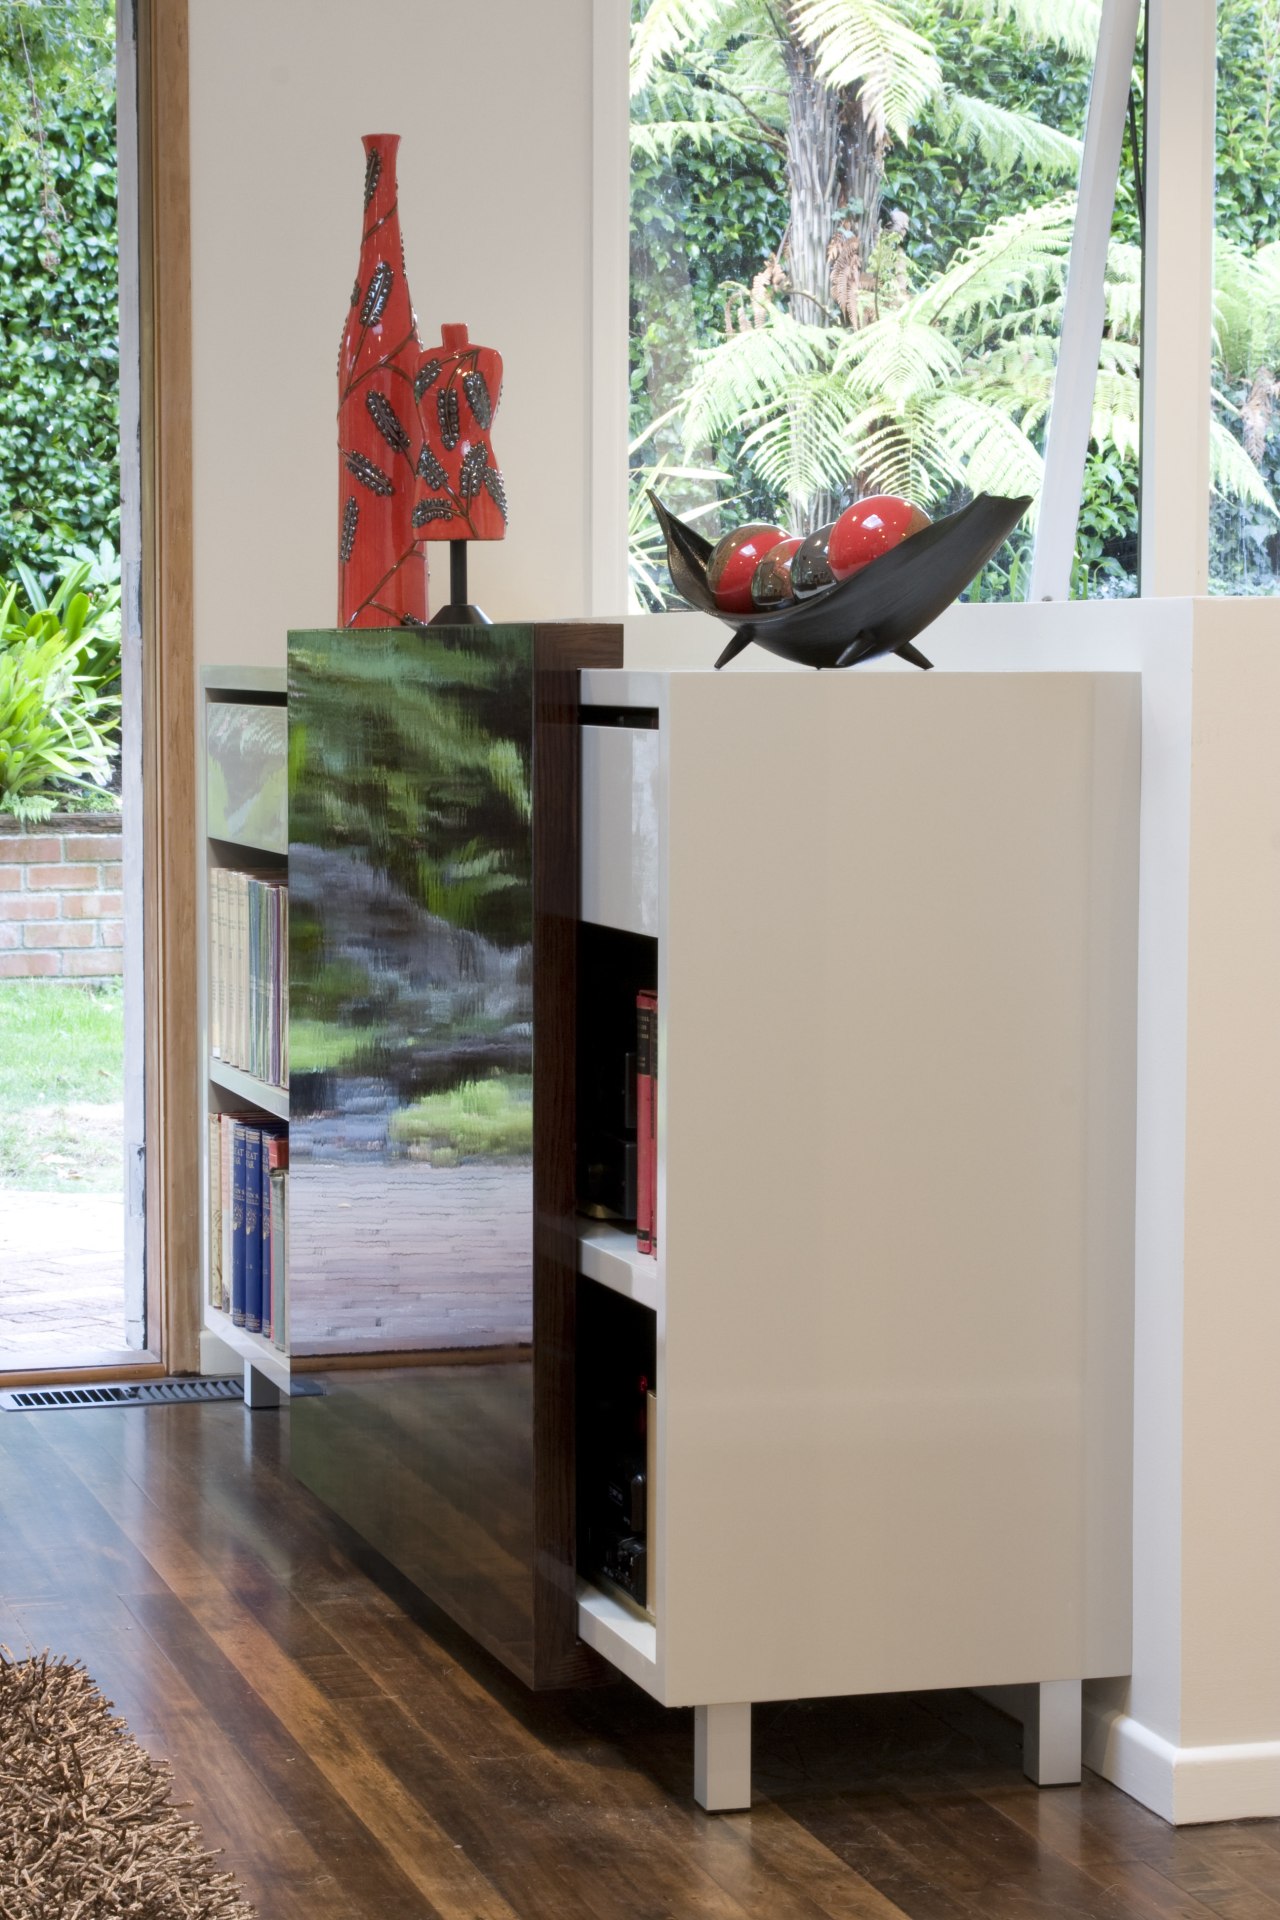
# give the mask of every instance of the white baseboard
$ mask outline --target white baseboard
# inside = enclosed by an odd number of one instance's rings
[[[1187,1747],[1178,1747],[1126,1713],[1085,1703],[1084,1719],[1084,1763],[1170,1823],[1180,1825],[1280,1816],[1280,1741]]]

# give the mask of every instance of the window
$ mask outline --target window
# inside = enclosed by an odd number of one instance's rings
[[[635,0],[632,49],[631,570],[633,605],[654,609],[670,603],[660,540],[644,494],[650,485],[709,536],[750,517],[812,532],[861,494],[884,491],[913,497],[936,517],[979,491],[1039,496],[1100,8],[1074,0],[798,0],[783,10],[754,0]],[[1131,141],[1138,101],[1124,147],[1107,274],[1107,312],[1072,578],[1075,595],[1136,592],[1141,241]],[[974,586],[979,598],[1020,598],[1026,595],[1033,529],[1025,522]]]

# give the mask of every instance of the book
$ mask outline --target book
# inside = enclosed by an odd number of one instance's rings
[[[248,1332],[260,1333],[262,1329],[262,1245],[261,1222],[262,1156],[263,1135],[260,1128],[246,1124],[242,1129],[244,1140],[243,1186],[243,1233],[244,1241],[243,1268],[244,1326]]]
[[[246,1154],[248,1126],[232,1119],[231,1226],[232,1262],[231,1314],[233,1325],[245,1326],[246,1272]]]
[[[637,1247],[642,1254],[651,1254],[654,1250],[655,1071],[656,1063],[656,995],[646,989],[636,995],[636,1108],[637,1130],[637,1186],[636,1201]]]
[[[208,1226],[209,1240],[208,1263],[208,1296],[210,1306],[216,1309],[222,1308],[222,1189],[221,1166],[221,1132],[220,1115],[212,1114],[208,1122],[209,1155],[208,1160]]]
[[[259,1223],[260,1231],[259,1271],[260,1277],[260,1320],[259,1331],[269,1339],[271,1332],[272,1298],[270,1281],[271,1221],[270,1148],[272,1144],[271,1136],[264,1132],[261,1138]]]
[[[275,869],[261,872],[213,868],[209,879],[209,1042],[211,1055],[272,1085],[287,1087],[287,887]]]
[[[271,1199],[271,1249],[270,1258],[272,1311],[271,1318],[271,1339],[277,1349],[287,1352],[287,1198],[288,1186],[287,1165],[272,1166],[270,1173]]]

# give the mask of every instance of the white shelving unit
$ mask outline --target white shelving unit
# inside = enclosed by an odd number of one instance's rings
[[[200,930],[202,1051],[205,1064],[201,1140],[207,1143],[209,1115],[222,1109],[250,1109],[277,1120],[289,1120],[289,1093],[213,1055],[208,1010],[208,877],[216,867],[278,865],[282,876],[287,849],[285,729],[273,717],[284,713],[285,672],[265,669],[206,669],[201,676],[201,736],[204,748],[203,812],[206,855]],[[292,1389],[289,1353],[261,1335],[232,1324],[230,1313],[210,1305],[209,1183],[212,1172],[207,1151],[202,1152],[202,1317],[204,1329],[243,1361],[246,1404],[252,1407],[274,1406]],[[262,750],[247,757],[238,769],[229,767],[209,729],[210,709],[230,705],[264,713]]]
[[[578,1592],[581,1638],[664,1704],[695,1706],[697,1797],[714,1808],[748,1803],[751,1701],[953,1686],[1037,1685],[1026,1758],[1033,1779],[1079,1777],[1081,1681],[1130,1671],[1131,1414],[1139,697],[1137,675],[877,672],[816,675],[696,671],[584,674],[582,699],[612,722],[584,725],[582,917],[658,943],[658,1259],[644,1260],[620,1230],[583,1226],[580,1272],[655,1314],[657,1427],[649,1545],[651,1619],[584,1582]]]

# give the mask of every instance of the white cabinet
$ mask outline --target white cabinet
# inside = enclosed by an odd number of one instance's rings
[[[653,1621],[583,1583],[580,1634],[663,1703],[701,1708],[699,1776],[710,1804],[741,1804],[743,1716],[715,1713],[757,1700],[918,1688],[1049,1682],[1033,1722],[1049,1742],[1078,1711],[1080,1680],[1130,1670],[1130,1513],[1139,688],[1135,674],[811,674],[588,672],[583,705],[645,723],[588,727],[584,752],[583,917],[656,938],[659,1005],[658,1258],[640,1263],[622,1235],[584,1229],[582,1272],[653,1306],[658,1357]],[[1061,1762],[1031,1757],[1033,1777],[1061,1777]]]

